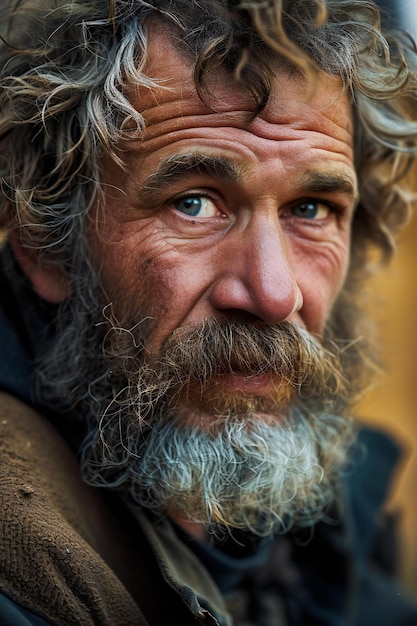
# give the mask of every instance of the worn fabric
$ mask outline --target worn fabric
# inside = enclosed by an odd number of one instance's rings
[[[0,393],[0,496],[2,513],[0,520],[0,589],[3,594],[52,624],[63,626],[85,625],[122,626],[169,623],[173,608],[179,616],[184,612],[184,625],[196,622],[187,618],[184,600],[167,587],[164,595],[166,602],[159,602],[159,593],[166,584],[149,547],[138,526],[127,510],[105,500],[100,492],[85,485],[81,480],[77,460],[55,430],[35,412],[10,396]],[[152,615],[152,621],[148,622],[145,615]]]
[[[13,398],[2,395],[0,409],[0,445],[2,504],[1,527],[1,590],[52,622],[59,624],[118,624],[122,625],[145,624],[145,620],[129,593],[107,564],[117,559],[118,565],[122,562],[121,556],[112,552],[124,549],[100,496],[82,484],[78,477],[76,461],[54,430],[33,411],[22,410],[22,405]],[[105,535],[101,532],[105,525]]]

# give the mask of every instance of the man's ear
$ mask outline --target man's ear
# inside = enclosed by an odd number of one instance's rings
[[[14,255],[22,270],[32,284],[34,290],[40,297],[46,301],[54,304],[58,304],[64,301],[70,294],[70,287],[68,277],[65,270],[52,263],[48,264],[48,262],[38,256],[35,251],[27,248],[22,245],[17,231],[12,231],[9,235],[9,242]]]

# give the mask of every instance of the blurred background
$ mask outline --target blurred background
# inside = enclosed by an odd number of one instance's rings
[[[402,567],[402,578],[409,591],[417,595],[417,278],[417,205],[415,205],[413,218],[401,235],[397,253],[390,265],[373,279],[370,291],[370,314],[378,323],[381,355],[385,365],[386,373],[375,388],[358,407],[358,413],[364,421],[388,431],[404,448],[403,459],[396,477],[389,507],[398,513],[401,533]],[[383,20],[387,26],[392,27],[396,25],[409,31],[417,38],[417,0],[377,0],[383,10]],[[417,164],[411,175],[417,182]]]
[[[398,514],[400,526],[400,541],[402,569],[402,577],[407,588],[417,596],[417,282],[416,278],[417,258],[417,214],[401,236],[398,251],[391,264],[371,281],[370,314],[378,323],[379,346],[386,372],[378,382],[377,386],[367,395],[356,411],[362,420],[374,426],[381,427],[392,435],[403,448],[403,458],[394,481],[389,508]],[[417,167],[414,175],[417,177]]]
[[[417,0],[375,0],[383,10],[383,16],[387,21],[390,26],[394,22],[402,28],[414,33],[416,36],[417,32]]]

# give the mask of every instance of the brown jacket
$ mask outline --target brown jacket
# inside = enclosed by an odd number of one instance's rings
[[[11,396],[0,393],[0,591],[15,602],[51,623],[61,626],[129,626],[206,623],[203,615],[194,618],[176,593],[165,582],[146,539],[126,508],[111,507],[101,492],[86,485],[81,479],[77,459],[53,427],[37,413]]]

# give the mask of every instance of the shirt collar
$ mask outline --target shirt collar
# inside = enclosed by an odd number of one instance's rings
[[[227,626],[233,626],[223,598],[213,579],[194,553],[179,538],[169,520],[165,518],[156,522],[149,520],[142,509],[134,505],[128,505],[147,538],[152,548],[164,578],[171,587],[176,590],[193,614],[200,619],[204,616],[207,624],[210,624],[210,615],[212,625]]]

